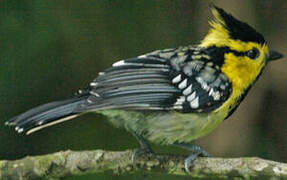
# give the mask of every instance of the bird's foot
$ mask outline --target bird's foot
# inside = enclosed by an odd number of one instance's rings
[[[153,153],[153,152],[149,144],[144,138],[143,136],[136,133],[135,131],[131,130],[130,130],[131,132],[136,138],[138,140],[141,147],[135,150],[132,155],[132,162],[134,167],[136,167],[136,158],[141,155],[149,153]]]
[[[132,156],[132,162],[135,167],[136,165],[136,158],[141,155],[145,154],[149,154],[153,153],[153,152],[148,142],[140,135],[138,135],[134,133],[134,135],[138,140],[140,144],[141,147],[135,150]]]
[[[206,151],[199,146],[191,144],[179,143],[177,143],[173,145],[175,145],[181,147],[190,151],[192,153],[185,159],[184,163],[185,167],[185,171],[188,173],[191,173],[190,168],[192,165],[195,159],[200,156],[201,157],[211,157],[211,155]]]
[[[141,155],[146,154],[153,154],[153,153],[152,149],[148,146],[149,147],[143,147],[136,149],[135,150],[132,155],[132,162],[134,165],[135,167],[136,165],[136,158]]]

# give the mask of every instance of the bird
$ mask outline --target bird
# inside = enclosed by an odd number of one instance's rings
[[[185,168],[187,172],[195,158],[199,156],[210,156],[208,152],[191,142],[209,134],[235,111],[247,94],[269,62],[282,58],[282,54],[276,51],[270,50],[264,37],[252,27],[246,23],[237,19],[229,13],[213,4],[210,8],[214,17],[209,21],[210,27],[206,35],[198,44],[153,51],[133,58],[124,59],[116,62],[110,67],[103,71],[84,88],[80,90],[72,97],[65,100],[53,102],[36,107],[7,121],[5,125],[14,126],[18,133],[30,134],[42,129],[74,118],[80,115],[90,112],[95,112],[106,116],[109,122],[117,127],[126,129],[139,141],[140,147],[134,155],[152,151],[150,143],[179,146],[190,151],[190,155],[185,160]]]

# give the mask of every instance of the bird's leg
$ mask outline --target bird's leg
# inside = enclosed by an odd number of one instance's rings
[[[135,164],[136,157],[142,154],[149,153],[153,153],[153,152],[148,142],[140,135],[139,135],[132,131],[132,133],[137,139],[138,140],[141,147],[135,150],[132,156],[132,162]]]
[[[179,143],[174,143],[174,145],[185,149],[190,151],[191,153],[185,160],[185,168],[186,172],[190,173],[189,167],[190,167],[193,162],[198,156],[205,157],[211,157],[211,155],[206,151],[199,146],[193,144]]]

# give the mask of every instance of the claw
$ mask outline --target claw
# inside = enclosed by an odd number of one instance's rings
[[[153,153],[152,149],[148,147],[144,147],[136,149],[132,155],[132,162],[135,167],[136,165],[136,158],[141,155],[151,153]]]
[[[185,171],[190,174],[191,173],[190,168],[193,162],[200,154],[200,152],[199,152],[195,154],[191,154],[185,159],[184,163],[185,167],[184,165],[185,168]]]
[[[149,153],[153,153],[153,152],[149,144],[142,136],[135,133],[136,132],[131,131],[135,137],[136,137],[139,142],[141,147],[135,150],[133,154],[132,155],[132,162],[134,167],[136,167],[136,158],[140,155],[141,155]]]
[[[179,143],[175,143],[174,145],[181,147],[190,151],[191,151],[191,153],[185,160],[185,170],[187,173],[191,173],[190,168],[193,162],[198,156],[205,157],[211,157],[211,155],[206,151],[200,147],[196,145],[191,144]]]

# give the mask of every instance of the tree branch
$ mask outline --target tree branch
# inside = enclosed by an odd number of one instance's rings
[[[54,179],[76,175],[82,175],[92,173],[106,172],[108,171],[116,174],[133,173],[139,170],[149,173],[162,173],[174,175],[184,175],[199,178],[223,178],[227,179],[236,178],[248,179],[253,178],[270,178],[272,177],[276,179],[287,178],[287,164],[256,158],[234,158],[230,159],[222,158],[199,158],[194,161],[194,165],[191,169],[191,174],[187,174],[184,170],[184,157],[180,156],[162,155],[145,155],[141,156],[136,159],[136,166],[133,165],[131,158],[133,151],[129,150],[120,152],[115,152],[99,150],[93,151],[84,151],[80,152],[70,151],[59,152],[51,154],[38,156],[28,157],[18,160],[11,161],[7,160],[0,161],[0,179],[37,179],[41,178]]]

